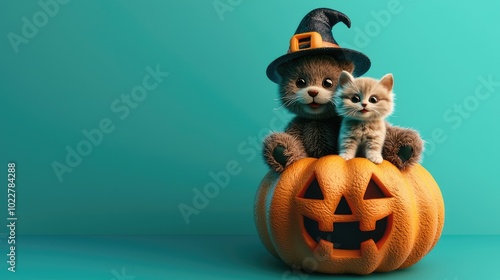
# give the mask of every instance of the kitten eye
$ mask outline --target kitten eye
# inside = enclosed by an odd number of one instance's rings
[[[354,103],[359,103],[360,101],[360,97],[357,95],[353,95],[355,96],[352,96],[350,100]]]
[[[372,103],[377,103],[378,101],[377,97],[373,96],[372,95],[369,99],[369,102]]]
[[[329,78],[325,78],[327,79],[324,79],[322,84],[324,88],[331,88],[333,85],[333,81]]]
[[[306,87],[307,84],[305,80],[306,79],[300,78],[296,80],[296,85],[298,88],[302,88]]]

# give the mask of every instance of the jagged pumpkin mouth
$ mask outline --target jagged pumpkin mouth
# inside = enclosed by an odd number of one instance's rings
[[[334,230],[331,232],[326,232],[319,230],[319,223],[311,218],[304,216],[304,226],[306,231],[312,239],[318,243],[322,240],[332,243],[334,249],[347,250],[361,250],[361,243],[372,239],[380,250],[385,238],[383,238],[389,234],[392,215],[390,215],[377,221],[376,224],[375,229],[370,231],[363,231],[359,229],[360,225],[359,221],[355,222],[339,222],[333,223]]]

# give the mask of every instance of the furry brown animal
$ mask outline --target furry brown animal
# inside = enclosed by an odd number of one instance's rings
[[[270,134],[264,141],[263,157],[270,168],[278,172],[283,171],[285,167],[302,158],[309,157],[317,158],[331,154],[338,154],[338,139],[342,118],[336,114],[332,98],[342,71],[353,72],[355,67],[351,62],[337,59],[324,55],[312,55],[301,57],[287,62],[280,66],[278,70],[281,80],[279,85],[280,99],[284,107],[296,115],[284,132]],[[402,170],[407,168],[419,161],[423,150],[423,142],[418,133],[413,130],[388,125],[382,154],[383,158],[389,161]]]

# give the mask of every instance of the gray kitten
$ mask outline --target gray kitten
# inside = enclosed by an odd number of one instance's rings
[[[334,102],[336,106],[336,112],[343,117],[339,137],[339,155],[345,159],[348,160],[359,154],[377,164],[383,162],[382,151],[386,134],[386,123],[385,118],[393,112],[394,105],[393,101],[394,95],[392,92],[394,82],[392,74],[387,74],[379,80],[371,78],[354,78],[349,72],[343,71],[339,78],[338,88],[334,98]]]

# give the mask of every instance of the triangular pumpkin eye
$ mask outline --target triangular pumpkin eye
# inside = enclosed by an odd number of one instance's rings
[[[382,189],[372,180],[369,181],[369,182],[363,198],[364,199],[373,199],[391,197],[387,195],[386,195]]]
[[[324,197],[318,182],[316,178],[314,178],[307,188],[303,196],[303,198],[312,199],[324,200]]]

